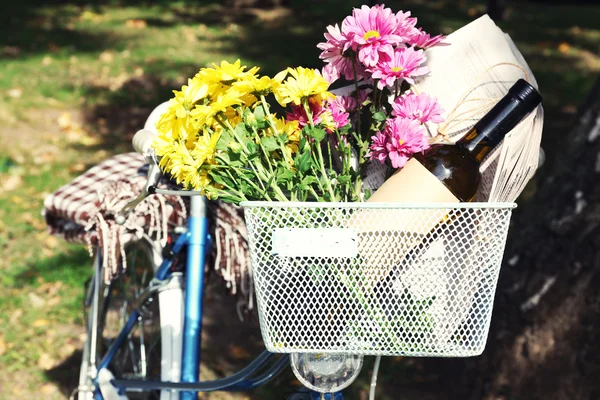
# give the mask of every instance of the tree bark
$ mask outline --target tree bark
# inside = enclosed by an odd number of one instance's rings
[[[453,399],[530,399],[585,400],[600,399],[600,291],[600,78],[580,112],[572,132],[565,132],[559,160],[554,163],[553,169],[538,186],[536,194],[514,215],[497,292],[491,327],[485,352],[482,356],[471,359],[429,360],[427,366],[439,372],[447,388],[447,394]]]

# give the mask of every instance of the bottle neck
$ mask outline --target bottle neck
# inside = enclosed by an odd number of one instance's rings
[[[515,96],[507,96],[502,99],[455,144],[466,150],[480,163],[496,146],[500,144],[506,135],[510,131],[531,111],[531,107],[524,107],[523,101],[519,98]]]

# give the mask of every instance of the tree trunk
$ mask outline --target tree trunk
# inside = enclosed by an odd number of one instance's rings
[[[600,397],[600,78],[582,109],[571,132],[565,132],[560,160],[556,161],[551,174],[547,174],[532,199],[518,210],[513,219],[497,292],[491,327],[486,349],[483,355],[472,359],[427,360],[427,367],[437,371],[446,385],[449,398],[478,400],[523,399],[592,400]]]

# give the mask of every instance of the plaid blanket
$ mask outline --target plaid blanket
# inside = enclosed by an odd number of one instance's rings
[[[130,213],[124,226],[114,222],[114,215],[141,191],[146,181],[147,167],[142,156],[136,153],[128,153],[115,156],[100,163],[47,197],[44,202],[43,214],[51,234],[57,235],[70,242],[87,244],[91,255],[95,247],[103,248],[105,280],[109,281],[127,267],[124,255],[124,246],[129,241],[145,238],[159,250],[166,244],[168,232],[174,227],[184,225],[187,212],[185,204],[179,196],[152,195],[147,198]],[[253,291],[246,232],[242,211],[239,207],[217,201],[208,204],[209,224],[213,239],[213,249],[207,260],[207,268],[216,272],[225,282],[230,292],[238,296],[239,311],[253,307]],[[172,188],[168,181],[164,180],[158,186]]]

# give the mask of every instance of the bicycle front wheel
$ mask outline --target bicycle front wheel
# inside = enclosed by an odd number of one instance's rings
[[[181,336],[183,321],[183,291],[181,280],[176,276],[152,295],[141,298],[144,289],[148,287],[157,268],[156,257],[150,244],[144,240],[126,244],[125,252],[127,263],[126,270],[108,284],[103,283],[99,286],[97,306],[97,321],[96,325],[97,335],[88,334],[88,341],[95,336],[96,340],[89,353],[95,348],[98,363],[115,340],[125,325],[132,311],[137,307],[140,315],[136,324],[109,364],[109,370],[116,378],[133,379],[159,380],[176,382],[180,380],[181,370]],[[153,400],[175,400],[179,397],[176,392],[167,391],[127,392],[128,399]]]

